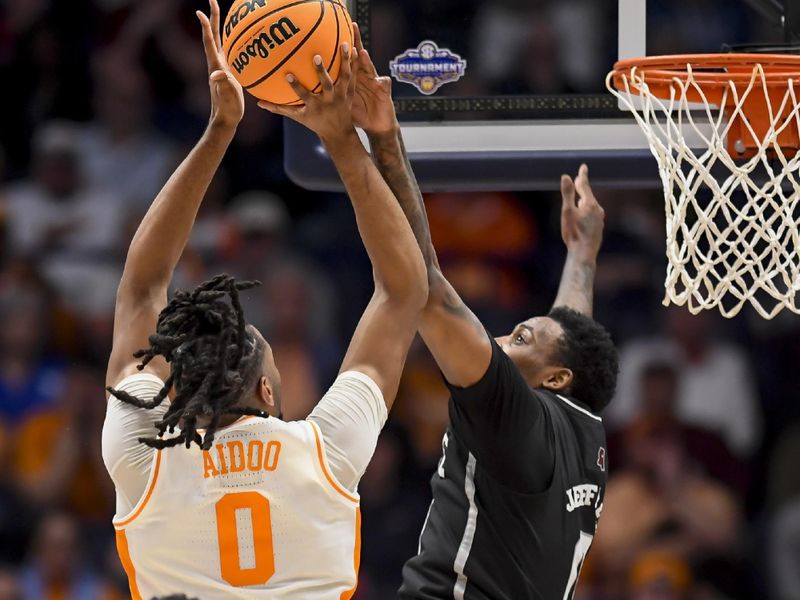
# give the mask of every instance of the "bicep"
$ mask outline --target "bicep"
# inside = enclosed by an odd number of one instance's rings
[[[468,387],[479,381],[487,371],[492,355],[491,343],[483,326],[473,312],[466,306],[450,283],[437,271],[432,276],[429,301],[423,313],[420,328],[421,335],[447,381],[455,386]]]
[[[139,350],[149,347],[149,337],[155,333],[159,314],[167,304],[166,291],[149,296],[136,297],[121,290],[118,294],[115,310],[112,348],[107,369],[106,386],[112,386],[127,376],[140,372],[135,368],[139,361],[133,358],[133,354]],[[156,357],[144,370],[164,380],[169,376],[169,367],[162,357]]]
[[[400,301],[394,300],[382,291],[376,290],[357,327],[339,372],[357,371],[366,375],[376,383],[387,405],[390,409],[396,395],[409,348],[415,335],[419,320],[419,312]]]

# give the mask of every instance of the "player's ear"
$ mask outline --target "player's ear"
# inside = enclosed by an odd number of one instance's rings
[[[268,408],[275,408],[275,399],[272,386],[266,376],[262,376],[259,381],[258,386],[258,394],[260,399]]]
[[[573,373],[570,369],[562,367],[558,367],[549,372],[541,386],[555,392],[563,392],[570,387],[574,378]]]

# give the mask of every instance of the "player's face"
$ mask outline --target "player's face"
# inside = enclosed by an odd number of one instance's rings
[[[535,388],[546,387],[557,390],[564,390],[571,381],[571,373],[561,365],[554,364],[560,338],[564,335],[564,331],[560,324],[554,320],[547,317],[537,317],[517,325],[509,336],[495,338],[499,345],[519,368],[530,385]]]

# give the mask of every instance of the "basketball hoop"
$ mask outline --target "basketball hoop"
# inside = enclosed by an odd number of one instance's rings
[[[666,199],[668,268],[665,304],[687,305],[693,313],[717,307],[725,317],[734,318],[748,302],[767,320],[786,308],[800,315],[800,109],[800,56],[772,54],[713,54],[647,57],[618,62],[606,80],[609,89],[633,115],[647,137],[652,153],[658,161]]]

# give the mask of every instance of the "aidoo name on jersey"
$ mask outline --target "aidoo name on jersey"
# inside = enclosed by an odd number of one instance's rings
[[[277,469],[282,444],[276,440],[267,441],[257,440],[249,440],[246,446],[241,440],[234,440],[224,444],[216,443],[213,451],[203,451],[203,477],[206,479],[230,473],[237,473],[247,471],[253,472],[264,471],[271,472]]]

